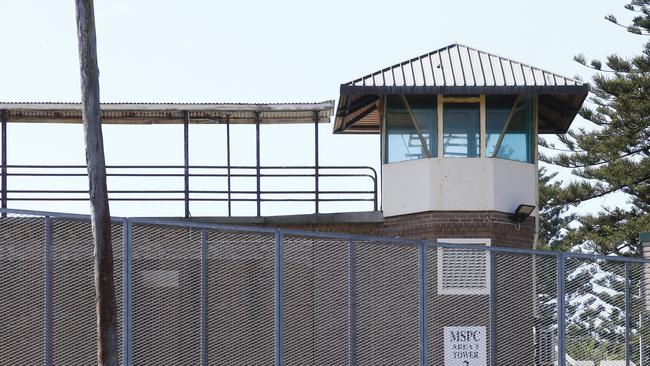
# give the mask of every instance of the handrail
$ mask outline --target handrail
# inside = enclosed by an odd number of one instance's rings
[[[315,190],[306,189],[284,190],[280,189],[264,190],[259,187],[249,190],[243,190],[232,187],[228,189],[119,189],[109,190],[109,201],[147,201],[228,202],[229,206],[231,202],[298,202],[314,202],[318,213],[318,202],[372,202],[373,210],[377,210],[378,204],[377,173],[374,168],[367,166],[258,166],[188,165],[107,165],[107,177],[144,178],[167,177],[188,179],[195,178],[253,178],[257,179],[284,178],[313,178]],[[89,197],[78,197],[89,193],[87,189],[49,189],[40,187],[32,189],[3,187],[1,196],[9,202],[14,201],[86,201]],[[75,170],[85,169],[86,165],[38,165],[14,164],[7,166],[6,177],[87,177],[87,171],[80,172]],[[340,179],[368,179],[373,186],[363,189],[338,189],[322,190],[317,182],[323,178]],[[340,185],[349,186],[349,181]]]

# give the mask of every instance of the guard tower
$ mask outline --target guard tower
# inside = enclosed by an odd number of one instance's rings
[[[382,210],[388,227],[391,222],[416,222],[430,231],[425,236],[439,238],[484,238],[496,244],[523,247],[533,246],[538,197],[537,134],[566,133],[588,93],[588,86],[579,81],[460,44],[453,44],[432,52],[383,69],[341,85],[334,133],[368,133],[381,135],[382,183]]]

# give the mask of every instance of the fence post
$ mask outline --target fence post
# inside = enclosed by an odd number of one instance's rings
[[[631,273],[630,262],[624,262],[625,268],[625,354],[626,366],[630,366],[632,361],[632,344],[631,340],[632,318],[632,303],[631,299],[632,291],[632,277]]]
[[[201,252],[200,257],[200,277],[201,275],[200,300],[201,305],[200,312],[200,326],[201,332],[200,336],[201,338],[200,342],[201,352],[201,366],[208,366],[208,243],[207,232],[205,229],[201,229],[200,234],[200,248]]]
[[[122,313],[123,330],[122,328],[123,366],[129,366],[132,364],[132,310],[132,279],[131,275],[132,271],[131,249],[132,233],[132,224],[128,218],[123,220],[122,257],[123,264],[122,267],[122,282],[123,290],[122,298],[123,300]]]
[[[427,312],[428,308],[427,284],[428,276],[428,266],[427,255],[428,241],[422,240],[419,246],[419,324],[420,358],[420,365],[428,365],[428,316]]]
[[[356,366],[356,300],[357,296],[356,291],[356,248],[353,240],[349,240],[348,245],[348,319],[348,364],[351,366]]]
[[[565,285],[565,254],[562,252],[558,252],[557,257],[557,304],[558,318],[557,322],[558,326],[558,366],[566,366],[566,320]]]
[[[53,314],[52,310],[53,304],[53,290],[52,286],[53,264],[52,231],[51,233],[51,219],[49,216],[45,216],[45,247],[44,292],[44,306],[45,310],[44,319],[44,366],[51,366],[53,362],[52,358],[53,352],[52,345],[53,327]]]
[[[496,253],[490,249],[489,254],[490,284],[490,366],[497,366],[497,276]]]
[[[283,332],[284,328],[283,309],[284,275],[284,254],[283,235],[282,231],[278,229],[275,234],[275,271],[274,286],[275,292],[274,296],[275,308],[275,366],[284,366],[284,361],[283,357],[284,353],[284,336]]]

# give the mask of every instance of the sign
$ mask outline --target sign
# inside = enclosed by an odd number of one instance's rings
[[[486,326],[473,326],[471,327],[444,327],[444,366],[487,366],[486,357]]]

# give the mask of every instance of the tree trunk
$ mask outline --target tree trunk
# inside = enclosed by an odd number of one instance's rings
[[[94,270],[98,340],[98,364],[104,366],[118,365],[118,347],[116,305],[113,274],[113,258],[111,240],[111,224],[106,181],[106,172],[101,121],[99,90],[99,75],[97,58],[93,0],[76,0],[77,29],[81,77],[82,111],[86,152],[86,162],[88,172],[92,229],[94,244]]]

